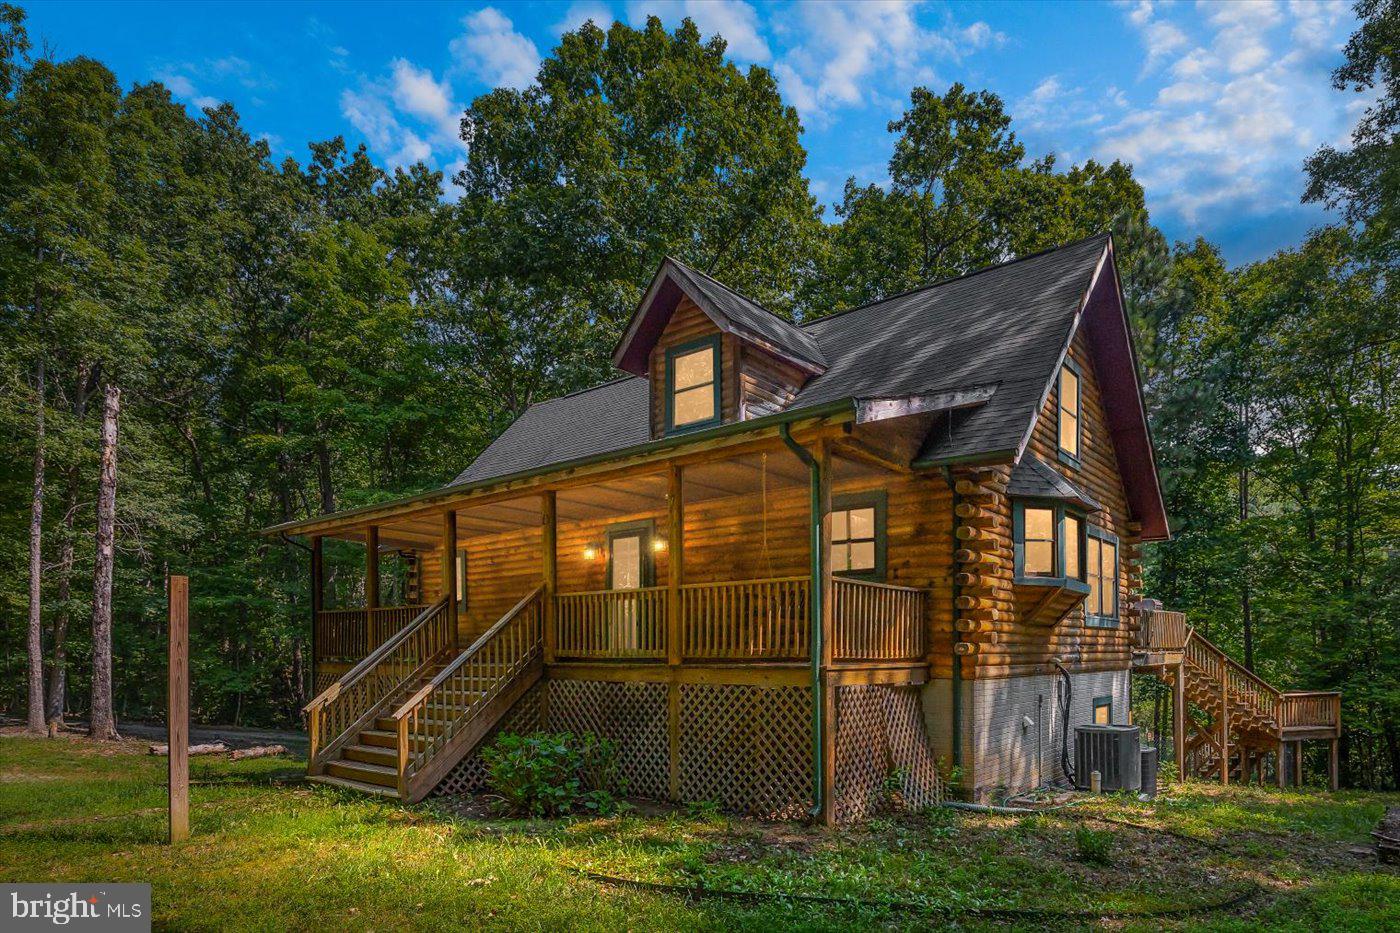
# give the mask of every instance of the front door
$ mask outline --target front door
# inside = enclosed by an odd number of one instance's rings
[[[616,591],[632,591],[649,585],[650,570],[649,555],[651,533],[649,526],[634,525],[610,530],[608,536],[608,589]],[[636,651],[639,647],[639,601],[637,597],[620,594],[613,598],[610,616],[611,628],[611,648],[616,652]]]

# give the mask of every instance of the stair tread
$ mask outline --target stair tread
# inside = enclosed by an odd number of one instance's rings
[[[338,759],[331,764],[348,769],[397,776],[397,769],[393,766],[343,759]]]
[[[310,782],[319,783],[386,797],[397,799],[399,794],[395,788],[328,775],[311,775],[306,778]]]

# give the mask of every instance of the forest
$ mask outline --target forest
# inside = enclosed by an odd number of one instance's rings
[[[453,178],[419,165],[387,171],[341,139],[308,142],[303,159],[277,162],[228,104],[193,114],[158,82],[124,87],[99,60],[52,58],[31,42],[21,8],[0,5],[0,436],[0,710],[33,723],[92,716],[95,729],[160,715],[165,686],[164,577],[172,571],[191,575],[193,713],[198,722],[294,726],[308,697],[308,556],[302,543],[258,534],[272,524],[441,486],[531,403],[607,379],[610,350],[661,258],[672,254],[798,321],[1111,229],[1134,325],[1174,540],[1148,549],[1147,590],[1280,688],[1344,690],[1343,784],[1394,789],[1400,776],[1400,436],[1396,416],[1400,195],[1400,4],[1359,0],[1359,26],[1333,79],[1339,106],[1363,93],[1373,100],[1346,145],[1316,151],[1297,197],[1330,207],[1333,222],[1264,260],[1231,269],[1210,241],[1169,242],[1153,224],[1132,165],[1061,162],[1023,146],[1007,106],[996,94],[959,85],[913,88],[890,133],[888,180],[849,179],[837,204],[821,205],[808,188],[799,118],[764,67],[739,68],[693,25],[585,26],[563,36],[527,90],[500,88],[475,98],[460,117],[467,162]],[[353,602],[361,555],[328,549],[331,601]]]

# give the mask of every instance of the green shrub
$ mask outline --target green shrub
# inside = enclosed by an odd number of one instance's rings
[[[1075,840],[1077,856],[1081,861],[1097,865],[1108,865],[1111,861],[1114,838],[1113,833],[1107,830],[1095,830],[1081,824],[1075,831]]]
[[[623,793],[623,782],[618,773],[616,744],[592,734],[552,733],[539,732],[525,735],[502,735],[481,753],[487,768],[490,786],[510,813],[538,818],[553,817],[581,810],[602,814],[614,812],[619,806],[613,792]]]

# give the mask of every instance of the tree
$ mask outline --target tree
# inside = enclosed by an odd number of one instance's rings
[[[92,695],[89,733],[93,738],[108,739],[117,738],[112,703],[112,601],[117,471],[117,435],[121,393],[119,387],[108,385],[105,392],[102,426],[102,464],[98,497],[92,617]]]
[[[1333,88],[1357,93],[1376,92],[1377,96],[1353,129],[1349,151],[1325,144],[1305,164],[1310,179],[1302,200],[1322,203],[1330,207],[1344,207],[1347,222],[1366,226],[1368,244],[1394,259],[1400,244],[1400,21],[1400,4],[1394,0],[1357,0],[1353,8],[1361,24],[1345,47],[1345,62],[1333,72]]]
[[[771,72],[757,66],[742,72],[725,58],[722,38],[705,41],[689,18],[671,34],[652,16],[640,30],[615,22],[605,33],[591,23],[563,36],[555,52],[542,62],[536,83],[523,90],[497,89],[474,100],[462,119],[462,137],[471,145],[464,168],[455,178],[463,193],[438,256],[444,273],[434,296],[441,363],[468,374],[472,389],[489,401],[483,418],[494,432],[532,401],[591,383],[609,374],[608,355],[643,287],[666,255],[675,255],[783,313],[793,310],[819,234],[819,212],[807,189],[797,113],[783,103]]]
[[[1149,282],[1133,282],[1129,290],[1136,310],[1160,278],[1165,242],[1148,221],[1144,194],[1128,166],[1116,162],[1106,167],[1092,160],[1061,173],[1051,155],[1028,164],[1001,99],[988,91],[972,92],[955,83],[941,96],[921,86],[912,90],[909,109],[887,128],[898,135],[889,164],[889,188],[848,180],[835,213],[841,222],[829,228],[817,278],[806,304],[813,313],[824,313],[864,303],[1107,230],[1117,234],[1121,268],[1130,275],[1150,270],[1156,278]]]

